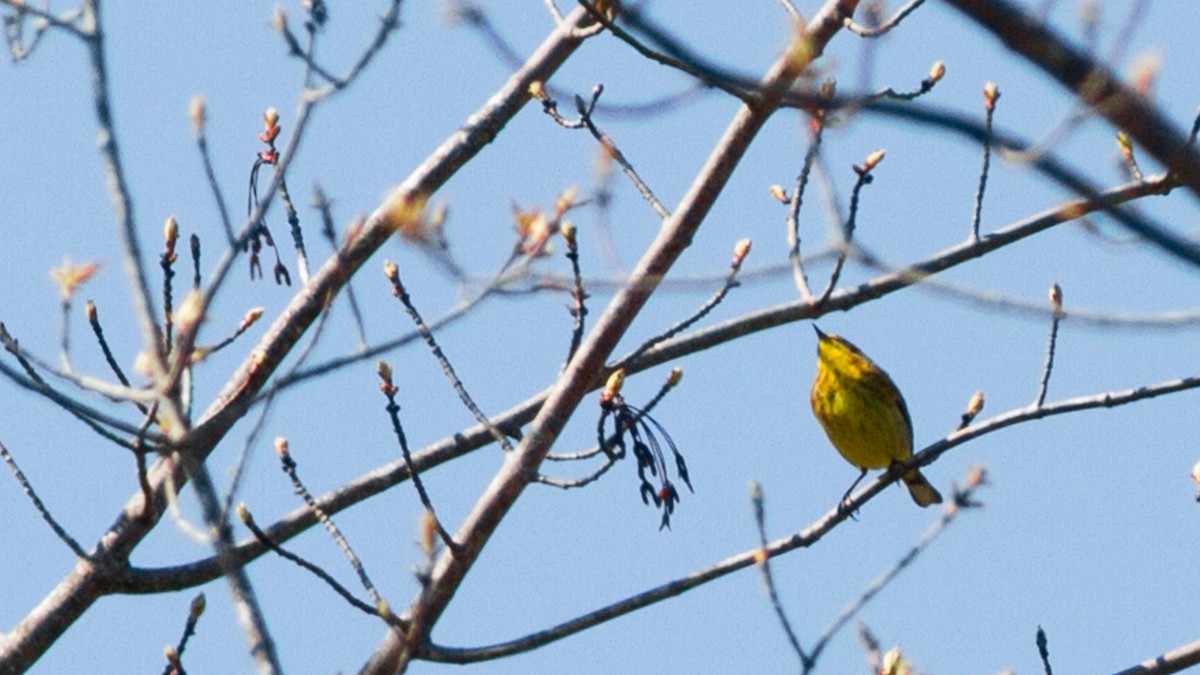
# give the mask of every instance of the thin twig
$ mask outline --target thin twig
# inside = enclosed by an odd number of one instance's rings
[[[706,316],[721,303],[730,291],[738,286],[737,276],[746,257],[750,251],[751,239],[743,239],[735,244],[734,251],[729,270],[721,288],[690,316],[672,326],[662,333],[649,339],[640,346],[629,356],[624,358],[616,364],[615,368],[620,368],[625,364],[635,361],[643,354],[657,345],[683,332]]]
[[[698,82],[681,91],[634,103],[598,103],[596,109],[611,117],[630,118],[640,118],[659,117],[678,110],[683,105],[698,100],[708,91],[708,87]],[[482,7],[475,3],[455,2],[452,9],[454,19],[463,21],[482,34],[485,41],[504,63],[515,69],[523,64],[524,58],[512,44],[499,32]],[[569,96],[567,92],[548,83],[542,83],[551,97],[562,98]]]
[[[305,49],[300,45],[300,41],[290,29],[290,25],[281,9],[276,14],[274,25],[279,31],[289,49],[289,55],[293,56],[302,60],[306,65],[305,81],[307,87],[312,74],[316,74],[331,85],[337,87],[344,86],[343,78],[338,77],[317,63],[312,48],[312,42],[315,34],[309,31],[310,49]]]
[[[132,444],[128,440],[121,438],[102,426],[103,425],[128,433],[136,433],[136,429],[127,423],[112,417],[74,400],[51,387],[38,373],[15,339],[11,335],[0,321],[0,344],[17,359],[24,370],[27,377],[23,377],[5,364],[0,363],[0,372],[20,386],[39,393],[58,405],[102,437],[122,447],[131,448]]]
[[[841,239],[839,243],[840,253],[830,278],[829,284],[816,303],[819,306],[824,305],[831,295],[836,287],[846,260],[853,248],[852,242],[856,224],[860,193],[863,187],[873,181],[873,170],[883,158],[883,151],[877,151],[871,154],[862,167],[855,165],[853,168],[858,177],[851,194],[849,215],[840,231]]]
[[[305,60],[305,64],[329,82],[326,88],[311,91],[306,98],[314,101],[346,88],[351,85],[375,57],[386,43],[388,36],[400,26],[399,14],[401,0],[392,0],[388,10],[380,19],[380,26],[371,43],[361,52],[359,57],[347,73],[341,76],[335,76],[323,69],[301,50],[296,55]],[[286,20],[282,26],[286,27]],[[285,40],[289,37],[285,34]]]
[[[201,263],[201,242],[199,236],[193,232],[189,238],[191,258],[193,265],[193,290],[200,291],[202,283],[200,265]]]
[[[193,97],[190,107],[190,112],[197,144],[204,168],[207,182],[217,207],[218,212],[230,249],[234,248],[237,242],[230,217],[230,213],[215,173],[210,156],[206,131],[207,113],[205,103],[202,97]]]
[[[972,220],[971,237],[973,241],[978,241],[983,203],[989,172],[993,130],[993,121],[996,103],[1000,95],[998,88],[994,83],[990,82],[984,87],[985,105],[984,136],[982,162],[977,190],[975,196]]]
[[[1047,636],[1043,628],[1039,625],[1037,629],[1035,640],[1039,655],[1044,667],[1044,671],[1045,675],[1053,675],[1049,658],[1048,641]]]
[[[156,419],[156,415],[159,404],[156,400],[147,411],[135,441],[134,455],[135,457],[137,478],[143,501],[140,517],[145,521],[151,520],[155,506],[152,487],[149,482],[146,461],[146,457],[149,451],[145,437],[147,432]]]
[[[163,675],[182,675],[179,669],[179,662],[191,637],[195,634],[195,629],[198,621],[205,609],[206,605],[205,595],[201,593],[194,597],[190,605],[188,618],[185,624],[184,630],[178,643],[169,654],[169,662],[163,671]]]
[[[248,330],[253,325],[259,320],[264,313],[264,308],[260,307],[249,310],[237,328],[232,334],[205,350],[205,356],[218,352],[227,347]]]
[[[784,10],[795,23],[803,23],[803,17],[799,11],[792,2],[791,0],[778,0],[779,3]]]
[[[975,499],[975,494],[979,487],[987,484],[986,471],[981,468],[975,468],[971,472],[963,489],[956,488],[950,504],[944,508],[938,518],[925,532],[906,554],[868,585],[858,597],[844,608],[818,639],[814,645],[810,660],[803,669],[804,673],[811,672],[824,649],[832,637],[852,619],[869,602],[917,558],[936,539],[951,525],[964,510],[981,506]]]
[[[60,358],[61,366],[65,372],[70,373],[74,370],[71,364],[70,351],[70,316],[72,305],[72,296],[66,295],[61,298],[60,307]]]
[[[704,61],[691,54],[676,41],[666,40],[662,32],[648,31],[651,27],[633,6],[623,6],[621,12],[622,18],[644,32],[650,32],[651,38],[657,41],[660,47],[667,42],[671,53],[658,52],[648,47],[630,33],[613,22],[589,0],[577,0],[579,4],[587,10],[591,19],[601,25],[616,37],[629,45],[642,56],[657,63],[676,69],[695,78],[703,83],[721,90],[743,101],[749,100],[752,95],[730,83],[735,79],[721,75],[714,76],[715,69],[704,67]]]
[[[1140,182],[1144,180],[1144,176],[1136,158],[1133,145],[1127,134],[1123,132],[1118,132],[1117,138],[1119,148],[1125,161],[1127,169],[1134,180]]]
[[[294,563],[320,579],[353,607],[370,616],[377,617],[381,616],[378,609],[358,599],[343,585],[322,568],[287,550],[275,542],[258,526],[249,510],[243,504],[238,507],[239,517],[258,541],[276,554]],[[398,620],[389,612],[390,622]]]
[[[77,541],[67,533],[63,527],[59,524],[46,507],[6,447],[0,441],[0,454],[17,480],[25,494],[29,497],[35,508],[47,523],[58,538],[66,544],[79,559],[89,560],[90,556],[86,553]]]
[[[564,18],[557,6],[554,0],[544,0],[544,4],[557,25],[563,22]]]
[[[802,300],[812,299],[812,294],[803,265],[800,247],[801,241],[799,230],[799,216],[810,173],[819,152],[825,127],[825,111],[819,108],[812,117],[811,137],[803,162],[791,195],[788,201],[787,236],[793,280]]]
[[[110,190],[124,256],[126,270],[132,279],[134,303],[142,330],[144,343],[150,355],[150,363],[156,377],[165,372],[165,356],[160,349],[165,343],[159,326],[139,240],[133,205],[118,143],[108,78],[105,33],[102,29],[96,0],[86,0],[83,4],[84,24],[92,23],[91,31],[84,33],[90,56],[93,105],[100,132],[99,147]],[[172,425],[182,426],[178,411],[170,404],[162,411]]]
[[[937,61],[931,68],[930,75],[922,80],[917,89],[910,91],[899,91],[889,86],[861,99],[856,103],[849,106],[851,110],[863,105],[868,105],[885,100],[892,100],[904,102],[910,102],[932,91],[944,74],[945,67],[943,61]]]
[[[215,550],[218,562],[230,588],[236,616],[247,641],[250,655],[255,661],[258,671],[264,675],[283,673],[274,642],[268,630],[266,619],[245,569],[230,553],[235,545],[230,524],[222,518],[220,502],[206,465],[200,462],[190,453],[175,453],[183,464],[200,503],[204,519],[210,531],[211,544]]]
[[[64,30],[76,37],[85,41],[91,38],[91,34],[76,24],[85,17],[85,9],[89,9],[86,4],[59,15],[55,15],[47,9],[41,9],[28,4],[25,0],[0,0],[0,3],[13,8],[22,21],[25,15],[33,16],[45,22],[48,26]]]
[[[337,242],[332,213],[332,206],[323,189],[319,184],[314,183],[312,190],[312,204],[319,211],[322,224],[322,235],[340,260],[344,257],[342,251]],[[359,351],[367,350],[369,343],[365,331],[365,323],[358,303],[356,294],[349,279],[345,286],[345,291],[354,321],[359,341]]]
[[[799,658],[803,670],[807,671],[812,660],[802,647],[788,618],[780,600],[774,580],[769,557],[765,552],[770,543],[766,534],[764,496],[760,484],[756,481],[752,481],[750,490],[754,516],[760,542],[763,552],[759,566],[762,581],[777,617],[790,645]]]
[[[670,213],[640,176],[612,139],[595,125],[592,115],[598,100],[604,90],[603,85],[597,85],[593,88],[590,100],[586,104],[580,96],[574,96],[576,108],[580,116],[577,120],[569,120],[561,116],[557,108],[557,101],[549,97],[541,88],[535,95],[541,100],[544,112],[562,127],[570,129],[586,128],[600,144],[603,151],[618,164],[644,199],[661,219],[669,218]]]
[[[1050,377],[1053,369],[1057,337],[1060,322],[1064,315],[1061,289],[1058,284],[1054,284],[1049,292],[1051,304],[1054,311],[1047,345],[1045,362],[1034,407],[1041,407],[1045,400]]]
[[[348,541],[326,513],[321,508],[300,479],[296,470],[297,464],[291,456],[286,439],[278,438],[275,444],[276,450],[280,457],[283,470],[289,477],[297,494],[301,496],[308,508],[323,525],[357,574],[362,585],[378,608],[387,604],[367,574],[365,568],[350,546]]]
[[[286,182],[282,176],[279,179],[279,195],[284,207],[296,251],[298,270],[301,283],[307,284],[310,276],[307,256],[299,217],[288,192]]]
[[[178,258],[175,250],[178,239],[178,224],[172,215],[167,221],[164,230],[165,247],[163,252],[160,256],[160,267],[163,273],[162,287],[163,305],[163,330],[165,341],[163,349],[166,354],[170,354],[173,346],[174,311],[173,304],[173,280],[175,275],[174,264]]]
[[[387,260],[385,264],[385,275],[392,284],[394,295],[401,301],[417,329],[440,365],[464,405],[480,423],[488,427],[503,450],[507,452],[512,450],[512,446],[505,434],[491,424],[489,419],[481,410],[467,391],[461,380],[439,346],[432,333],[415,307],[407,290],[401,281],[397,264]]]
[[[604,462],[593,472],[579,478],[570,479],[548,476],[539,472],[535,478],[536,482],[549,486],[564,489],[572,489],[585,487],[603,476],[615,465],[620,457],[614,456],[606,456]],[[600,449],[597,445],[589,456],[600,454]],[[556,459],[561,460],[565,457],[560,455]],[[579,453],[582,460],[585,453]]]
[[[252,452],[258,445],[259,438],[266,427],[275,403],[276,395],[268,396],[242,443],[223,502],[222,513],[222,520],[227,521],[234,508],[234,503],[238,498],[243,480],[246,474]]]
[[[917,8],[923,4],[924,0],[911,0],[892,17],[878,27],[871,28],[860,25],[853,21],[852,17],[848,16],[843,19],[843,25],[852,32],[864,38],[876,38],[885,34],[894,28]]]
[[[578,349],[583,337],[587,312],[586,302],[588,295],[585,291],[580,265],[578,243],[576,235],[576,229],[573,225],[565,224],[562,228],[562,233],[567,245],[566,256],[571,263],[572,273],[572,296],[573,304],[570,311],[574,320],[568,354],[564,364],[564,369]]]
[[[241,484],[249,464],[252,451],[257,445],[258,437],[265,428],[279,390],[274,390],[266,396],[264,404],[240,451],[226,496],[222,518],[227,519],[240,490]],[[312,336],[291,367],[288,373],[293,373],[305,364],[315,348],[324,332],[331,314],[331,308],[327,305],[313,330]],[[262,314],[262,308],[248,312],[239,331],[239,335]]]
[[[303,382],[366,360],[376,358],[423,337],[419,331],[415,330],[380,343],[356,350],[352,353],[283,375],[272,382],[271,386],[257,397],[256,402],[262,400],[273,392],[292,387]],[[476,293],[462,300],[437,319],[428,325],[431,331],[440,330],[467,316],[483,301],[496,292],[499,287],[499,279],[497,278]]]
[[[399,417],[400,406],[396,403],[395,398],[398,389],[393,383],[391,366],[384,361],[378,363],[378,373],[381,379],[380,390],[385,396],[388,402],[385,408],[388,414],[412,482],[424,507],[433,521],[438,534],[446,546],[452,550],[459,547],[437,517],[436,512],[428,493],[413,462],[401,421]]]

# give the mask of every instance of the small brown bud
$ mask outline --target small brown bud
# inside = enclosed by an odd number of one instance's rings
[[[433,209],[428,218],[428,227],[431,232],[442,229],[448,216],[448,204],[444,202],[439,202]]]
[[[772,184],[769,188],[771,196],[783,204],[788,204],[790,200],[785,189],[781,186],[777,184]]]
[[[176,219],[173,215],[168,217],[164,226],[164,238],[168,245],[169,246],[173,247],[179,236],[179,227]]]
[[[578,197],[578,188],[574,186],[570,186],[562,192],[557,197],[555,206],[556,216],[560,218],[563,215],[574,206]]]
[[[1131,69],[1132,75],[1130,79],[1136,92],[1143,97],[1150,96],[1162,64],[1162,56],[1156,53],[1149,53],[1141,56],[1136,60]]]
[[[602,401],[610,401],[618,395],[623,385],[626,373],[624,369],[618,369],[610,375],[606,383],[605,389],[602,395]]]
[[[206,103],[204,97],[196,94],[190,101],[188,111],[193,127],[194,132],[198,137],[204,133],[206,124]]]
[[[1000,96],[1000,92],[998,86],[995,82],[990,81],[985,84],[984,90],[985,108],[989,111],[994,110],[997,101]]]
[[[972,488],[988,484],[988,479],[987,468],[981,464],[971,468],[968,474],[966,481],[967,487]]]
[[[389,363],[381,359],[377,364],[377,372],[381,380],[379,387],[382,392],[389,397],[393,396],[397,393],[398,389],[394,384],[393,379],[393,370]]]
[[[886,154],[884,150],[880,149],[870,154],[864,163],[863,168],[863,172],[869,172],[871,171],[882,162]]]
[[[930,81],[935,83],[939,81],[944,77],[946,69],[944,61],[938,60],[932,66],[928,76]]]
[[[175,313],[175,321],[181,332],[190,332],[200,321],[203,309],[203,293],[193,288],[183,300]]]
[[[1126,132],[1120,131],[1117,135],[1117,141],[1122,155],[1126,162],[1131,163],[1134,161],[1133,150],[1134,150],[1132,141]]]
[[[263,316],[265,309],[262,307],[257,307],[248,311],[244,317],[242,322],[238,328],[238,332],[242,332],[246,330]]]
[[[977,391],[972,396],[969,401],[967,408],[967,413],[972,418],[976,417],[982,410],[985,404],[985,395],[983,391]]]
[[[1049,291],[1049,299],[1056,314],[1061,314],[1063,307],[1063,293],[1059,284],[1055,283]]]
[[[384,206],[387,217],[387,225],[394,232],[398,232],[407,239],[419,241],[423,238],[423,234],[427,217],[425,210],[427,202],[427,196],[407,193],[398,193],[388,199]]]
[[[433,512],[426,510],[422,516],[421,527],[421,542],[422,550],[427,554],[432,554],[436,549],[437,520]]]
[[[153,367],[154,359],[148,351],[142,350],[136,355],[133,368],[135,372],[147,377],[153,374]]]
[[[192,600],[190,611],[190,620],[194,622],[204,613],[206,606],[206,598],[204,593],[200,593]]]
[[[733,259],[733,264],[736,266],[740,266],[750,251],[752,246],[752,240],[749,238],[743,238],[735,244]]]
[[[594,4],[598,10],[611,21],[616,18],[621,8],[621,4],[620,0],[600,0]]]
[[[672,370],[668,377],[667,384],[670,387],[674,387],[678,385],[682,378],[683,374],[682,368],[677,367],[672,369]]]
[[[900,647],[896,646],[884,654],[879,671],[881,675],[907,675],[910,671],[910,667],[907,662],[903,657]]]

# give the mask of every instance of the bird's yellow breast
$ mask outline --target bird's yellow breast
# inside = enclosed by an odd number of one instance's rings
[[[820,362],[818,375],[812,390],[811,400],[813,411],[832,443],[847,461],[862,469],[879,469],[889,467],[893,461],[907,460],[912,454],[911,423],[895,385],[880,370],[842,367],[836,370]],[[881,389],[879,375],[887,385]]]

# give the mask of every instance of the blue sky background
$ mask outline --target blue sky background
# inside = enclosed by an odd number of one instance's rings
[[[1055,667],[1070,672],[1115,671],[1196,638],[1192,596],[1200,578],[1194,528],[1200,515],[1188,469],[1198,459],[1196,393],[1020,425],[957,448],[925,472],[944,492],[980,462],[992,472],[984,509],[967,514],[860,615],[885,645],[902,644],[917,669],[931,673],[1041,672],[1034,631],[1045,626]],[[433,634],[439,645],[474,646],[515,638],[695,571],[756,545],[747,484],[762,481],[773,538],[798,531],[830,509],[857,472],[835,454],[807,408],[816,344],[808,325],[794,324],[682,359],[684,383],[655,411],[687,458],[697,493],[685,493],[668,532],[639,500],[633,466],[626,461],[584,491],[531,486],[499,529]],[[167,215],[203,240],[208,271],[224,238],[193,139],[186,107],[195,93],[208,100],[210,145],[221,187],[238,217],[265,107],[277,106],[289,134],[303,70],[270,27],[271,3],[109,3],[103,8],[115,115],[144,249],[154,265]],[[25,347],[56,361],[59,338],[58,290],[47,274],[66,257],[105,265],[79,295],[72,328],[74,363],[88,373],[108,372],[82,318],[82,300],[94,299],[118,357],[128,367],[141,347],[95,139],[85,50],[66,34],[50,33],[27,62],[0,67],[1,320]],[[288,177],[316,267],[328,254],[308,192],[315,180],[331,195],[339,228],[372,208],[501,85],[512,71],[474,30],[446,20],[441,2],[411,3],[404,7],[402,27],[357,85],[320,109]],[[824,330],[846,335],[886,368],[905,393],[921,447],[951,431],[974,390],[988,393],[983,419],[1034,400],[1050,319],[911,288],[818,322]],[[532,652],[475,668],[490,673],[790,672],[797,666],[753,570]],[[977,146],[864,114],[826,136],[827,160],[844,201],[854,180],[849,167],[880,147],[889,153],[864,197],[856,237],[895,265],[915,263],[967,237],[980,158]],[[1093,230],[1069,223],[936,277],[936,281],[1041,304],[1051,283],[1063,285],[1067,308],[1144,315],[1195,311],[1196,272],[1098,217]],[[286,435],[309,488],[318,494],[399,457],[371,360],[292,389],[279,401],[254,452],[241,497],[265,524],[299,505],[270,448],[271,438]],[[593,186],[596,145],[587,134],[560,129],[533,104],[433,198],[450,204],[447,232],[455,258],[480,276],[497,269],[512,248],[511,204],[549,207],[563,188]],[[946,60],[947,76],[922,102],[981,117],[984,82],[1000,83],[998,127],[1036,140],[1074,110],[1073,100],[941,2],[930,2],[879,43],[871,87],[915,88],[935,60]],[[736,240],[754,238],[747,273],[786,261],[785,211],[766,191],[772,182],[791,187],[806,148],[803,119],[780,113],[765,127],[690,248],[617,351],[622,354],[690,313],[711,293],[681,282],[722,276]],[[44,402],[5,382],[0,437],[67,530],[89,549],[136,488],[133,460]],[[482,409],[494,415],[540,391],[553,380],[566,353],[571,323],[564,294],[492,299],[437,336]],[[774,562],[780,595],[805,647],[870,580],[900,557],[937,516],[892,488],[814,547]],[[264,556],[249,571],[289,672],[353,672],[378,644],[384,629],[287,561]],[[1049,400],[1138,386],[1197,373],[1196,329],[1098,328],[1068,319],[1062,326]],[[128,672],[160,669],[162,648],[178,640],[195,589],[175,594],[101,599],[37,665],[33,672]],[[675,205],[738,106],[712,93],[671,114],[640,119],[597,117],[669,209]],[[789,24],[776,2],[703,3],[657,0],[649,13],[709,58],[756,76],[786,45]],[[72,568],[73,558],[40,519],[14,480],[2,479],[0,630],[12,627]],[[335,518],[394,608],[413,598],[419,502],[407,483]],[[1190,48],[1200,5],[1150,2],[1119,71],[1150,54],[1162,63],[1153,95],[1181,129],[1189,126],[1200,99],[1195,82],[1200,56]],[[411,324],[378,271],[385,257],[396,260],[418,306],[430,320],[452,307],[462,291],[417,250],[396,241],[369,263],[354,283],[373,342],[409,332]],[[580,94],[603,82],[605,103],[638,103],[689,87],[685,78],[604,35],[587,42],[550,84]],[[423,345],[391,353],[408,440],[417,449],[473,424]],[[197,370],[196,407],[202,411],[295,290],[249,279],[240,263],[215,306],[202,342],[225,337],[252,306],[266,307],[266,321]],[[204,586],[209,607],[184,658],[190,672],[250,672],[223,580]],[[1062,202],[1065,193],[1024,167],[995,160],[982,226],[988,232]],[[501,463],[498,448],[487,448],[424,476],[441,516],[454,530]],[[318,54],[333,71],[344,71],[374,31],[382,3],[335,3]],[[631,266],[656,232],[656,218],[623,177],[618,177],[610,227],[624,265]],[[1115,129],[1089,120],[1058,151],[1100,185],[1119,184]],[[482,3],[500,31],[526,56],[552,28],[541,1]],[[706,324],[796,299],[789,275],[776,273],[735,290]],[[211,552],[165,522],[135,551],[135,566],[178,565]],[[849,33],[837,36],[820,65],[846,91],[857,91],[862,41]],[[1195,233],[1195,198],[1181,191],[1137,206],[1184,235]],[[353,574],[325,533],[313,530],[288,544],[353,587]],[[349,353],[357,346],[347,307],[340,300],[313,362]],[[575,213],[588,277],[614,276],[599,254],[594,211]],[[821,672],[863,669],[863,651],[848,630],[828,645]],[[574,451],[594,444],[594,395],[570,423],[555,450]],[[224,485],[250,430],[253,413],[212,456],[210,467]],[[1105,54],[1134,2],[1101,2],[1100,53]],[[814,198],[801,216],[806,251],[821,250],[831,235]],[[662,366],[630,379],[625,394],[634,403],[647,401],[670,370]],[[1060,2],[1050,18],[1066,35],[1080,39],[1076,2]],[[851,264],[841,284],[860,284],[873,274]],[[269,223],[283,243],[287,224],[275,208]],[[538,268],[565,274],[567,263],[557,254]],[[589,303],[595,318],[610,297],[597,289]],[[581,475],[592,467],[547,466],[556,475]],[[417,663],[412,672],[445,673],[459,668]],[[830,265],[812,265],[813,284],[822,286]]]

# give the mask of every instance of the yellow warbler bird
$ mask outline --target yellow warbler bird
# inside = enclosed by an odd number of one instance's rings
[[[811,393],[811,408],[834,446],[847,461],[862,471],[843,497],[843,503],[870,469],[884,469],[909,459],[913,453],[912,424],[905,402],[899,390],[889,376],[854,345],[840,336],[826,334],[814,325],[818,338],[818,371]],[[914,501],[920,506],[925,507],[943,502],[942,497],[917,469],[911,469],[901,477]]]

